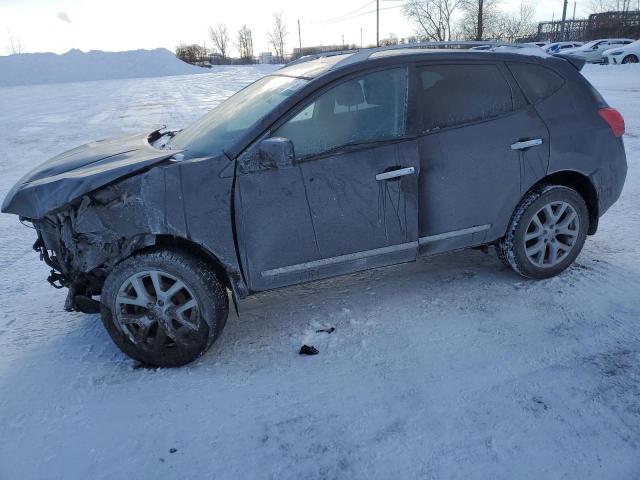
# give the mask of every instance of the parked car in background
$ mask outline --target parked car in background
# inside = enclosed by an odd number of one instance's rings
[[[549,44],[549,42],[545,41],[542,41],[538,42],[527,42],[522,45],[535,46],[541,48],[543,48]]]
[[[607,50],[603,52],[603,63],[608,64],[617,64],[638,63],[640,59],[640,39],[634,42],[620,47]]]
[[[533,47],[491,51],[423,50],[412,48],[373,49],[303,58],[244,88],[192,125],[179,132],[154,131],[90,143],[57,156],[25,175],[8,194],[1,209],[33,225],[37,239],[33,247],[52,270],[48,280],[56,288],[68,287],[67,309],[101,314],[106,330],[122,351],[149,366],[183,365],[205,352],[220,335],[228,315],[228,290],[235,301],[261,291],[404,262],[465,248],[495,247],[501,262],[526,278],[543,279],[559,274],[575,261],[588,235],[596,234],[599,219],[620,196],[627,170],[623,140],[624,120],[579,73],[583,60],[550,56]]]
[[[633,43],[634,39],[620,38],[616,39],[604,39],[594,40],[576,48],[567,49],[561,53],[579,57],[590,63],[601,63],[603,60],[602,56],[605,51],[613,48],[620,47]]]
[[[544,51],[550,54],[559,53],[571,48],[576,48],[581,46],[585,43],[574,41],[566,41],[562,42],[555,42],[547,45],[543,47]]]

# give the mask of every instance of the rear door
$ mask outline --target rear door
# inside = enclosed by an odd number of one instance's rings
[[[414,96],[410,115],[411,129],[418,133],[421,159],[419,222],[419,239],[421,253],[432,254],[492,241],[504,234],[511,215],[527,187],[522,180],[526,177],[541,178],[545,174],[548,164],[548,130],[532,107],[528,105],[504,65],[489,63],[422,65],[416,67]]]

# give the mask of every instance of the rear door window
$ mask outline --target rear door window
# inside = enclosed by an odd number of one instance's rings
[[[550,69],[539,65],[524,63],[509,63],[508,65],[518,83],[531,103],[535,103],[550,96],[561,88],[564,83],[564,79]]]
[[[412,120],[414,124],[412,129],[419,133],[424,133],[441,129],[494,118],[514,110],[511,87],[496,64],[473,64],[465,65],[457,64],[455,65],[437,65],[419,66],[416,70],[416,81]]]

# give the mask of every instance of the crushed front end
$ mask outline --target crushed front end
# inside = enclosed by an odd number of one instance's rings
[[[132,238],[125,238],[106,225],[101,217],[96,199],[85,195],[78,205],[71,205],[67,208],[38,220],[26,220],[32,223],[37,233],[37,239],[32,247],[40,254],[40,258],[52,269],[47,279],[54,288],[68,288],[68,294],[64,308],[69,311],[81,311],[87,313],[99,313],[99,302],[95,297],[100,295],[105,278],[115,263],[141,248],[154,244],[155,240],[154,235],[138,235]],[[122,209],[125,202],[119,201],[118,203]]]

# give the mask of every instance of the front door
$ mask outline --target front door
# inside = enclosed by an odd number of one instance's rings
[[[320,93],[304,105],[271,136],[289,138],[295,147],[294,167],[245,173],[237,176],[237,218],[239,246],[243,268],[251,290],[262,290],[415,259],[418,245],[418,177],[420,168],[417,141],[405,137],[405,112],[407,89],[407,70],[403,67],[373,72],[345,80]]]

